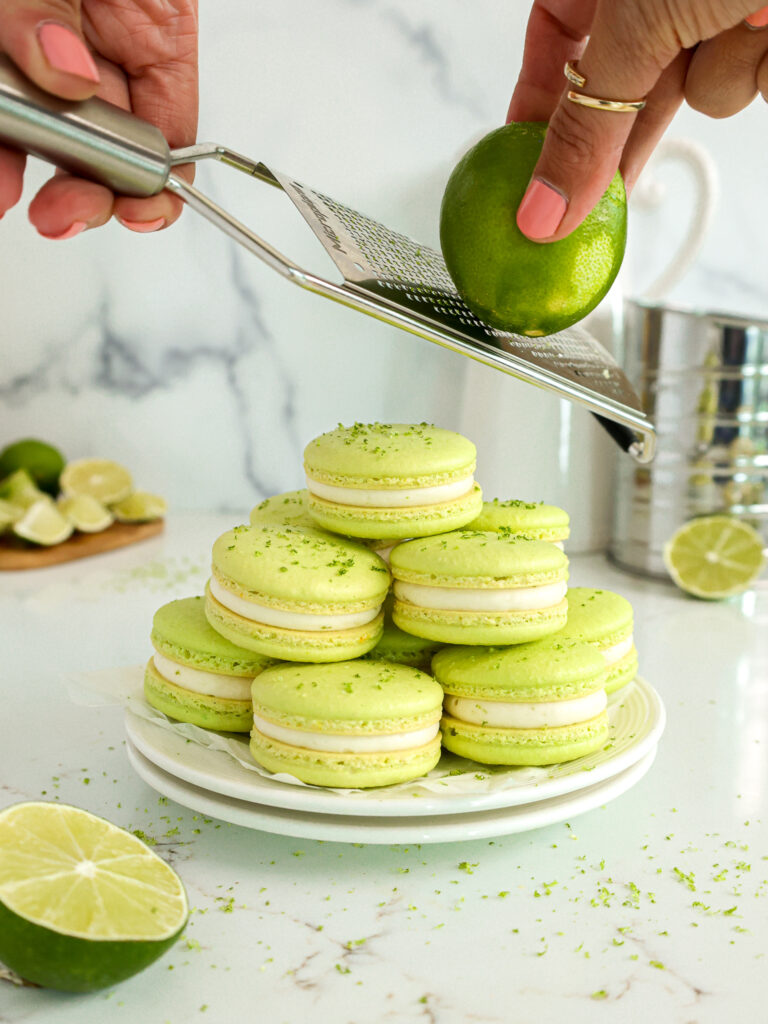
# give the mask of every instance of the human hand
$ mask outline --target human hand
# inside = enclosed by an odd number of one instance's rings
[[[754,13],[755,0],[681,0],[673,4],[665,0],[535,0],[529,19],[522,68],[508,111],[507,121],[549,121],[549,127],[540,159],[516,217],[521,231],[536,241],[557,241],[575,229],[602,196],[619,167],[630,192],[642,168],[683,100],[711,117],[727,117],[746,107],[759,91],[768,101],[768,31],[754,31],[768,25],[768,7]],[[587,81],[577,92],[606,99],[647,100],[640,113],[614,112],[586,108],[567,99],[563,69],[566,61],[578,61],[578,71]]]
[[[173,149],[195,143],[197,122],[197,0],[2,0],[0,11],[0,48],[39,86],[58,97],[81,101],[95,94],[158,126]],[[29,206],[29,220],[45,238],[64,239],[107,222],[113,214],[126,228],[141,232],[158,230],[174,222],[181,213],[183,202],[166,191],[149,198],[116,197],[104,186],[58,171],[38,192]],[[0,217],[19,200],[22,190],[25,155],[0,146]],[[191,181],[192,167],[176,168]]]

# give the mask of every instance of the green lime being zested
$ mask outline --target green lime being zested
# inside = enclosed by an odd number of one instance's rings
[[[46,987],[75,992],[85,992],[111,986],[137,973],[153,962],[179,938],[189,913],[185,891],[176,873],[138,838],[101,818],[75,807],[43,802],[15,804],[0,812],[0,960],[24,979]]]
[[[511,123],[488,134],[466,153],[451,174],[443,197],[440,216],[440,240],[446,266],[460,296],[481,320],[499,330],[535,337],[555,333],[582,319],[602,300],[617,275],[625,251],[627,218],[625,186],[618,172],[595,208],[575,231],[560,241],[545,243],[532,242],[517,227],[516,214],[540,154],[547,126],[539,123]]]

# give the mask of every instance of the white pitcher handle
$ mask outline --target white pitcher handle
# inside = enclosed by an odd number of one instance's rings
[[[661,141],[648,165],[639,179],[632,196],[633,205],[649,208],[660,205],[665,200],[665,189],[655,176],[658,165],[665,161],[681,161],[688,166],[694,181],[696,193],[688,230],[681,244],[665,268],[639,296],[643,300],[656,302],[662,299],[682,278],[688,270],[698,254],[711,224],[719,194],[719,180],[717,168],[711,156],[703,146],[693,140],[669,138]]]

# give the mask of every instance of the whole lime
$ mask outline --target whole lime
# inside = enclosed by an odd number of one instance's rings
[[[550,335],[580,320],[597,305],[609,289],[621,265],[626,243],[626,195],[622,178],[618,172],[597,205],[577,229],[562,240],[544,244],[531,241],[517,227],[516,214],[540,154],[547,127],[544,123],[512,123],[491,132],[466,153],[451,173],[443,196],[440,218],[440,238],[445,263],[460,296],[478,317],[497,330],[532,336]]]
[[[19,469],[26,470],[40,489],[52,495],[58,493],[59,476],[64,466],[65,461],[60,451],[46,442],[36,439],[22,439],[7,446],[0,453],[0,481]]]

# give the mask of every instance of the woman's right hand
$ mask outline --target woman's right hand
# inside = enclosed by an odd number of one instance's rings
[[[549,127],[538,164],[518,210],[517,223],[523,233],[537,242],[559,240],[575,229],[603,195],[618,168],[629,191],[683,99],[694,108],[714,117],[726,117],[742,109],[760,92],[768,100],[768,31],[754,31],[768,25],[768,7],[755,13],[755,0],[588,0],[535,0],[529,19],[522,68],[509,108],[508,121],[549,121]],[[593,110],[569,100],[562,70],[566,61],[576,62],[587,83],[575,91],[600,98],[626,101],[646,99],[646,106],[638,113]]]
[[[41,88],[63,99],[82,100],[95,94],[159,126],[172,148],[192,145],[197,137],[197,0],[3,0],[0,9],[0,48]],[[113,214],[125,228],[140,232],[156,231],[176,221],[184,204],[167,192],[145,199],[114,196],[106,187],[59,171],[38,192],[30,204],[29,219],[41,234],[50,239],[65,239],[107,222]],[[0,147],[0,217],[20,200],[26,157],[10,148]],[[191,166],[178,169],[191,181]]]

